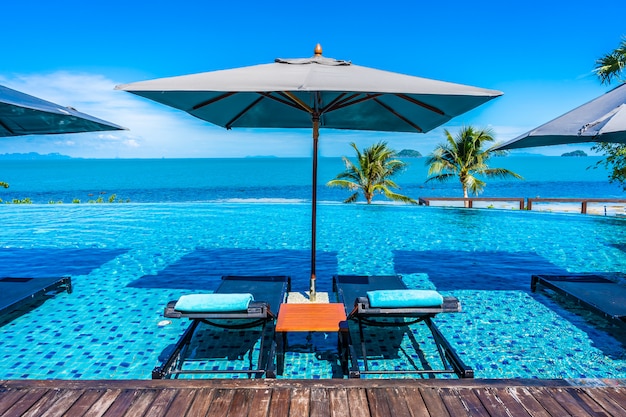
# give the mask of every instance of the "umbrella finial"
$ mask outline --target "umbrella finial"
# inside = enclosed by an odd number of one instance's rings
[[[322,48],[320,44],[318,42],[317,45],[315,47],[314,52],[315,56],[321,56],[322,54]]]

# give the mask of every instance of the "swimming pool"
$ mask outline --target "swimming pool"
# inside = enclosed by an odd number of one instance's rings
[[[160,327],[164,304],[188,292],[216,288],[220,276],[230,274],[276,274],[292,276],[294,292],[308,289],[310,231],[310,208],[307,203],[206,203],[0,206],[1,237],[0,276],[73,276],[74,292],[58,294],[39,307],[0,327],[0,379],[26,378],[109,379],[148,378],[159,357],[177,340],[189,322],[182,320]],[[530,292],[530,274],[538,273],[626,271],[626,220],[582,215],[490,210],[472,210],[380,205],[321,204],[318,209],[318,291],[330,291],[332,274],[401,274],[410,286],[435,289],[456,296],[462,301],[463,313],[438,315],[435,322],[479,378],[626,378],[626,351],[622,343],[605,332],[606,323],[553,297]],[[296,340],[287,377],[331,377],[334,370],[325,365],[325,348],[312,353],[307,345],[324,346],[326,335],[315,335],[313,340]],[[410,360],[411,339],[419,337],[417,329],[398,336],[394,361]]]

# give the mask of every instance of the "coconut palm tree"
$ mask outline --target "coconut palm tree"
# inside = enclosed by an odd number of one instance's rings
[[[349,144],[356,151],[357,161],[356,165],[347,158],[343,157],[346,170],[327,183],[327,186],[345,188],[355,192],[343,202],[349,203],[356,202],[360,191],[364,194],[367,204],[370,204],[375,194],[382,194],[391,200],[417,204],[415,200],[391,191],[392,188],[399,188],[395,182],[391,180],[393,176],[403,170],[406,164],[396,158],[396,152],[388,147],[386,142],[379,142],[361,152],[354,143]]]
[[[614,77],[620,82],[625,82],[618,77],[623,73],[626,66],[626,38],[623,38],[618,47],[613,51],[596,60],[596,66],[595,71],[603,84],[610,84]]]
[[[434,181],[444,182],[454,177],[458,177],[461,183],[464,198],[468,198],[469,191],[477,196],[484,188],[486,183],[477,176],[482,176],[490,178],[502,178],[511,177],[522,179],[521,176],[507,169],[501,168],[488,168],[487,161],[491,156],[505,154],[501,151],[494,152],[487,149],[483,149],[484,145],[495,140],[491,129],[478,130],[470,126],[461,129],[455,138],[448,130],[444,130],[447,142],[437,146],[431,155],[427,156],[426,163],[429,167],[428,173],[429,177],[425,182]],[[465,205],[469,205],[466,200]]]

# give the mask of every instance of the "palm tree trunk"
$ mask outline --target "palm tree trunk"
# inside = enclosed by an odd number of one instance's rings
[[[463,194],[465,199],[469,198],[468,194],[468,190],[466,186],[463,186]],[[467,208],[469,207],[469,201],[465,200],[464,201],[464,207]]]

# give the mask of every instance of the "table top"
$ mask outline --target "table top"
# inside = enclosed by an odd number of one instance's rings
[[[276,332],[307,332],[311,331],[336,332],[343,329],[347,329],[344,305],[340,303],[287,303],[281,305],[278,316],[276,326]]]

